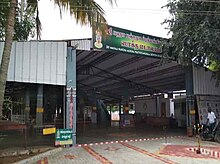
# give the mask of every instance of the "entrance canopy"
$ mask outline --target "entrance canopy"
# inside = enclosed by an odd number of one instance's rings
[[[93,29],[93,39],[81,40],[75,40],[71,42],[72,46],[78,46],[76,61],[77,63],[77,77],[78,91],[82,91],[87,94],[93,94],[96,98],[105,100],[110,102],[125,99],[133,98],[134,96],[164,93],[169,93],[173,91],[184,90],[185,88],[185,74],[182,66],[173,61],[170,61],[166,63],[162,63],[161,59],[162,49],[162,40],[165,39],[154,36],[147,35],[112,26],[108,26],[107,35],[103,35],[102,31],[98,29]]]
[[[175,62],[164,63],[162,64],[160,59],[143,56],[139,56],[135,55],[116,52],[111,51],[77,50],[77,81],[78,87],[82,91],[86,93],[95,93],[96,97],[110,102],[120,100],[124,97],[131,97],[141,95],[164,93],[168,93],[173,91],[184,90],[185,88],[185,76],[184,72],[183,67]]]

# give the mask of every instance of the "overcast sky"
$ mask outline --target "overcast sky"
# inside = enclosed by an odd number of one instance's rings
[[[167,2],[167,0],[134,0],[136,1],[128,0],[117,0],[117,6],[112,7],[104,0],[94,0],[103,7],[106,12],[106,17],[109,24],[110,25],[146,34],[162,37],[168,38],[167,33],[169,32],[163,28],[166,27],[161,25],[164,20],[169,17],[169,13],[165,9],[161,9]],[[66,13],[64,13],[62,19],[60,19],[59,9],[49,0],[41,0],[39,4],[40,16],[43,28],[42,35],[42,39],[45,40],[73,39],[84,38],[92,38],[91,29],[88,27],[84,27],[77,25],[73,18],[72,18]]]

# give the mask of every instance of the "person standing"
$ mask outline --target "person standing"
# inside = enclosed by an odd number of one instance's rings
[[[214,129],[216,121],[216,117],[214,112],[212,112],[210,106],[208,109],[207,123],[206,124],[210,126],[211,131]]]

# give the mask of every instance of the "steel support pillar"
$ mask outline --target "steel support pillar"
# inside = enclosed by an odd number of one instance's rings
[[[194,126],[195,122],[195,107],[193,85],[193,72],[192,65],[188,65],[190,66],[185,67],[185,76],[186,92],[186,114],[187,126],[190,127]]]
[[[157,95],[155,99],[156,103],[156,115],[158,118],[161,114],[160,113],[160,107],[161,109],[160,102],[160,97],[158,96]]]
[[[43,84],[39,84],[38,87],[37,98],[37,102],[36,117],[36,125],[38,126],[42,126],[43,124],[43,114],[44,110],[43,105]]]
[[[25,117],[25,123],[28,124],[30,123],[29,119],[30,113],[30,93],[29,88],[27,88],[25,94],[25,113],[24,111]]]
[[[76,145],[76,50],[72,48],[69,47],[67,50],[66,71],[66,118],[66,126],[64,126],[68,129],[72,129],[73,133],[73,145]]]

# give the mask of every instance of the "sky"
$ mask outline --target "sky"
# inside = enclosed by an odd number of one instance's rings
[[[128,0],[117,0],[117,5],[112,6],[104,0],[94,0],[106,11],[106,18],[109,25],[115,26],[121,28],[146,34],[161,37],[167,38],[171,37],[167,35],[168,31],[164,29],[166,26],[160,24],[167,18],[169,18],[169,12],[165,9],[161,9],[161,7],[167,4],[167,0],[134,0],[136,1]],[[54,5],[53,1],[49,0],[40,0],[39,3],[39,11],[43,29],[42,32],[42,40],[56,40],[71,39],[92,38],[92,29],[87,26],[76,25],[76,20],[67,13],[69,12],[64,12],[61,19],[58,7]]]

